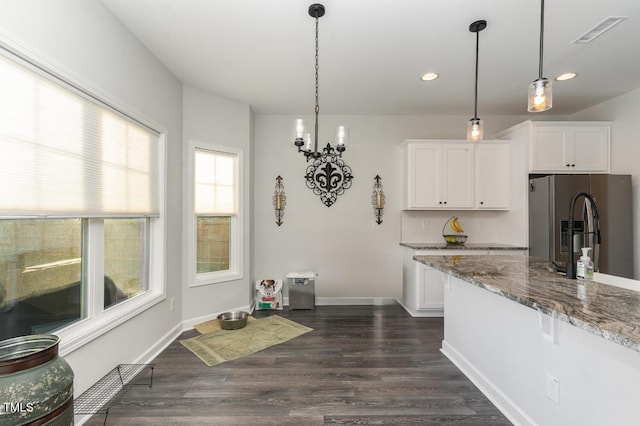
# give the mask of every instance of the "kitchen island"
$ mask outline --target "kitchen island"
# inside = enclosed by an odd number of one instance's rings
[[[468,376],[515,424],[566,425],[600,425],[604,424],[637,425],[640,420],[640,405],[636,402],[640,391],[640,292],[599,283],[570,280],[549,271],[547,261],[527,256],[431,256],[415,255],[414,260],[441,273],[444,285],[445,336],[441,351]]]
[[[402,250],[402,280],[403,288],[401,304],[413,317],[442,317],[444,304],[443,285],[440,272],[423,264],[418,263],[413,259],[417,255],[435,255],[459,257],[463,255],[472,255],[476,256],[506,254],[527,254],[527,247],[518,246],[496,243],[480,243],[448,244],[444,242],[406,242],[400,243]]]

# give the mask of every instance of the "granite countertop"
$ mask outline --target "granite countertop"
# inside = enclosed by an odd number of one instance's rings
[[[417,250],[527,250],[529,247],[515,246],[497,243],[466,243],[462,245],[450,244],[443,242],[439,242],[435,243],[400,243],[400,245]]]
[[[449,273],[462,280],[541,312],[631,349],[640,352],[640,292],[591,281],[570,280],[561,275],[549,271],[548,261],[535,257],[516,255],[470,256],[433,256],[415,255],[414,260],[438,270]]]

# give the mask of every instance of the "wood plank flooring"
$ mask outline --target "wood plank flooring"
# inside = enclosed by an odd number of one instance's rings
[[[136,386],[109,413],[107,425],[243,425],[434,425],[455,425],[494,426],[511,424],[455,366],[439,352],[443,335],[443,320],[439,318],[412,318],[399,305],[389,306],[319,306],[313,311],[304,310],[284,311],[274,313],[311,327],[313,331],[285,343],[240,359],[209,368],[177,341],[198,334],[194,331],[185,332],[156,358],[153,387]],[[95,415],[86,425],[102,425],[104,416]],[[256,311],[256,317],[274,314],[268,311]]]

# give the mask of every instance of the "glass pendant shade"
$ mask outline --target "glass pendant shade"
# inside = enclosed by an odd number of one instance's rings
[[[528,112],[540,112],[548,110],[552,108],[552,81],[545,78],[538,79],[531,83],[528,90]]]
[[[296,119],[293,126],[292,130],[293,142],[296,146],[301,147],[304,143],[305,131],[305,127],[303,119]]]
[[[306,133],[304,137],[304,150],[308,152],[311,152],[313,149],[313,139],[310,133]]]
[[[335,141],[337,145],[337,147],[343,147],[343,149],[348,141],[349,135],[349,131],[347,127],[343,126],[338,126],[336,129],[336,134]]]
[[[472,118],[467,125],[467,141],[479,141],[483,139],[483,121],[477,118]]]

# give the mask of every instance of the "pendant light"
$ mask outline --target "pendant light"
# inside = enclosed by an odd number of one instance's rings
[[[544,22],[544,0],[541,0],[540,35],[539,60],[539,74],[538,78],[530,84],[528,92],[528,112],[540,112],[548,110],[552,108],[552,81],[543,77],[543,56]]]
[[[467,123],[467,140],[472,141],[478,141],[483,139],[483,122],[479,119],[477,115],[478,81],[478,63],[479,41],[479,32],[485,29],[487,25],[486,20],[479,20],[470,24],[469,31],[476,33],[476,51],[475,74],[475,87],[474,110],[474,117]]]
[[[308,14],[315,19],[315,121],[314,134],[315,138],[312,138],[310,133],[306,132],[304,121],[300,119],[295,120],[294,127],[294,145],[298,148],[298,152],[302,152],[305,156],[307,160],[320,158],[322,154],[318,149],[318,140],[319,90],[319,61],[318,63],[319,55],[319,18],[325,15],[325,7],[321,4],[311,4],[308,9]],[[348,129],[344,126],[338,126],[336,130],[335,137],[337,155],[341,157],[346,148],[345,146],[348,139]],[[328,144],[324,151],[331,151],[334,149]]]

